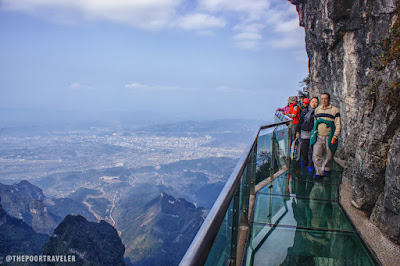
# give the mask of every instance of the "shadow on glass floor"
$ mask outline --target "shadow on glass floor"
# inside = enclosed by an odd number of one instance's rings
[[[319,179],[317,183],[317,181],[313,181],[311,176],[311,180],[301,179],[300,175],[290,175],[290,173],[286,173],[275,179],[272,183],[271,183],[257,192],[263,194],[288,195],[286,196],[293,195],[300,198],[310,198],[322,200],[334,201],[338,201],[338,193],[339,183],[335,184],[330,183],[324,180],[328,178]]]

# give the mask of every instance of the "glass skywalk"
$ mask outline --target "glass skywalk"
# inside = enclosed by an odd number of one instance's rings
[[[225,266],[244,265],[254,266],[267,265],[373,265],[378,264],[364,244],[339,203],[339,186],[341,182],[342,169],[335,164],[330,176],[314,181],[312,174],[289,159],[291,134],[288,125],[292,120],[278,112],[275,115],[275,123],[260,127],[253,141],[242,156],[181,262],[180,266],[195,265]]]
[[[246,265],[375,265],[376,263],[370,255],[339,204],[338,188],[341,177],[341,171],[336,166],[329,177],[314,181],[313,175],[298,167],[292,167],[291,169],[257,192],[250,237],[247,250]]]

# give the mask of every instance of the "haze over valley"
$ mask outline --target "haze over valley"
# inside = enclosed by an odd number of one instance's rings
[[[57,225],[69,214],[82,215],[89,221],[105,220],[116,228],[126,248],[125,257],[129,261],[144,265],[164,263],[171,264],[178,262],[203,221],[250,140],[254,131],[260,123],[256,121],[240,120],[220,120],[216,121],[188,121],[146,126],[130,126],[116,122],[112,125],[69,128],[34,128],[30,131],[25,128],[11,127],[2,127],[0,138],[0,180],[2,188],[0,195],[4,209],[7,213],[25,221],[38,232],[50,235]],[[36,202],[28,211],[24,206],[31,205],[32,199]],[[177,248],[183,250],[179,254],[171,255]],[[23,191],[35,191],[25,194],[20,193],[23,186]],[[159,261],[160,256],[168,259],[168,261]],[[20,199],[21,195],[26,201]]]

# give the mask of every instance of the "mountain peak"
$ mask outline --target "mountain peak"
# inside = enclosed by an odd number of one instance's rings
[[[5,185],[0,183],[0,194],[2,198],[1,200],[2,206],[7,213],[13,217],[20,218],[29,225],[33,227],[36,232],[45,233],[49,235],[62,219],[62,218],[48,211],[47,207],[43,202],[46,198],[41,189],[25,180],[12,185]]]
[[[45,245],[43,249],[44,254],[60,254],[76,255],[76,260],[79,265],[125,265],[123,257],[125,250],[125,248],[115,228],[103,220],[100,223],[90,222],[87,219],[80,215],[67,215],[55,230],[49,241]]]
[[[42,189],[30,183],[29,181],[25,180],[21,180],[20,182],[13,185],[15,190],[22,196],[28,198],[32,198],[36,200],[41,200],[41,201],[45,200],[46,197],[45,196],[43,193]]]

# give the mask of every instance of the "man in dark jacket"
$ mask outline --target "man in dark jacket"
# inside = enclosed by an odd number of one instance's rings
[[[312,149],[309,148],[311,134],[314,124],[314,113],[315,109],[318,105],[319,101],[317,97],[313,97],[310,104],[309,100],[306,97],[303,102],[305,109],[301,112],[299,122],[297,129],[296,137],[301,137],[301,142],[300,151],[302,159],[301,164],[302,167],[307,166],[310,173],[314,170],[312,158]]]

